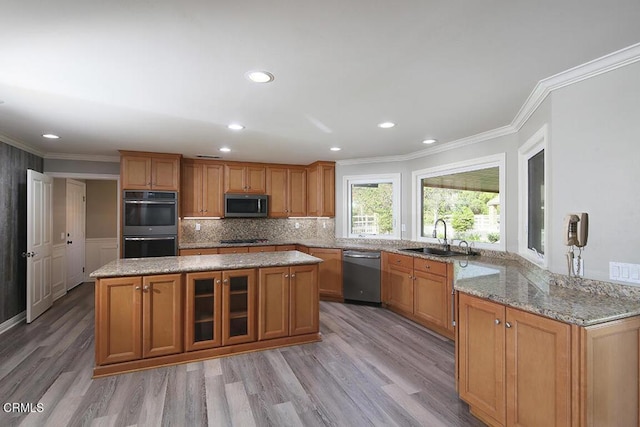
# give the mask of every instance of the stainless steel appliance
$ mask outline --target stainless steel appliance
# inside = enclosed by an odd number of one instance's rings
[[[177,192],[149,191],[125,191],[123,201],[123,258],[132,258],[168,256],[177,256],[178,237],[178,199]]]
[[[178,240],[176,235],[169,236],[123,236],[123,252],[124,258],[160,257],[163,256],[175,256],[177,253]]]
[[[343,288],[344,298],[346,302],[352,301],[379,304],[381,303],[380,269],[380,252],[348,250],[343,250]]]
[[[157,235],[177,235],[178,229],[178,198],[176,192],[147,191],[124,191],[123,206],[123,235],[128,236]]]
[[[267,217],[268,211],[268,195],[237,194],[225,194],[224,201],[224,216],[228,218],[241,218],[245,217],[250,218]]]

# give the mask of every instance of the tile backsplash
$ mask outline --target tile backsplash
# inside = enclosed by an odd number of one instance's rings
[[[180,224],[181,230],[181,243],[198,243],[215,242],[225,239],[265,239],[277,241],[292,240],[298,241],[309,240],[330,240],[335,238],[335,218],[312,218],[278,219],[266,218],[262,219],[238,218],[228,219],[183,219]],[[200,224],[200,230],[196,232],[196,224]]]

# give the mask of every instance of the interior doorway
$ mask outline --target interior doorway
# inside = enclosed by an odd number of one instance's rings
[[[85,264],[85,249],[86,203],[86,183],[72,179],[67,179],[66,183],[66,289],[67,291],[84,282]]]

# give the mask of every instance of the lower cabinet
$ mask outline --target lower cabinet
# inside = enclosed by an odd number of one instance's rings
[[[183,305],[182,290],[182,275],[178,274],[101,279],[96,291],[96,319],[98,327],[96,327],[96,364],[107,364],[180,353],[183,348],[182,309]]]
[[[321,298],[330,300],[343,301],[343,286],[342,263],[342,249],[313,248],[309,248],[309,254],[323,260],[319,265],[318,281],[319,283],[319,293]]]
[[[460,293],[457,349],[458,389],[461,398],[469,404],[471,412],[489,425],[500,426],[611,426],[638,426],[639,365],[640,321],[638,317],[584,328],[515,309],[490,301]]]
[[[258,308],[258,339],[262,340],[313,333],[317,333],[319,328],[318,291],[317,281],[318,271],[316,266],[310,265],[303,266],[263,268],[259,270]]]

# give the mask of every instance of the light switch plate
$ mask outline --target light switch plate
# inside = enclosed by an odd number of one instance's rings
[[[609,279],[616,281],[629,283],[640,287],[640,264],[635,264],[616,262],[609,262]]]
[[[195,229],[196,231],[200,231],[201,229],[201,225],[200,223],[196,223],[195,225]]]

